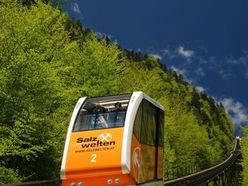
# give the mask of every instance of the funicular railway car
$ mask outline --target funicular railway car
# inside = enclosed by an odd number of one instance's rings
[[[63,186],[98,186],[121,185],[137,185],[149,182],[157,181],[163,184],[163,148],[164,114],[164,108],[148,96],[142,92],[134,92],[131,94],[103,97],[91,98],[84,97],[79,99],[74,109],[68,129],[61,168],[61,178]]]

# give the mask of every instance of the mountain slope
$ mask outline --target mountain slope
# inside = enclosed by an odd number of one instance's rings
[[[97,96],[118,94],[138,90],[142,90],[162,104],[166,108],[165,121],[165,171],[170,172],[175,167],[183,168],[190,167],[201,169],[212,165],[221,160],[232,149],[232,141],[233,125],[221,104],[217,103],[210,97],[203,93],[199,93],[193,86],[186,82],[174,72],[169,71],[152,56],[148,54],[138,53],[121,49],[116,43],[110,43],[108,38],[97,38],[93,32],[74,21],[58,9],[39,1],[34,5],[24,6],[17,1],[5,1],[0,3],[0,105],[0,133],[1,137],[0,148],[0,182],[5,183],[21,180],[38,180],[58,177],[65,137],[70,116],[77,99],[82,96]]]

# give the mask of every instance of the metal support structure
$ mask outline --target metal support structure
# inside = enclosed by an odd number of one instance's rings
[[[241,185],[241,175],[242,168],[238,161],[240,160],[238,159],[236,163],[233,164],[222,172],[217,175],[206,183],[206,186],[237,186]]]
[[[188,175],[171,180],[166,181],[165,184],[167,186],[239,186],[240,184],[240,178],[239,180],[241,170],[239,162],[240,154],[241,156],[239,141],[240,140],[236,139],[234,148],[230,155],[226,160],[219,164],[210,168]]]

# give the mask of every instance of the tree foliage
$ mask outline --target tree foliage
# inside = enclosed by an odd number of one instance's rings
[[[242,155],[243,159],[241,165],[242,163],[243,173],[243,185],[247,185],[248,183],[248,128],[246,128],[248,127],[244,128],[244,137],[242,137],[241,145]]]
[[[0,134],[0,182],[5,183],[18,181],[56,178],[59,174],[59,170],[67,127],[71,112],[77,99],[82,96],[97,96],[118,94],[140,90],[145,92],[163,105],[166,109],[165,118],[165,170],[176,165],[183,167],[192,166],[201,169],[212,165],[221,160],[232,148],[232,135],[233,129],[231,121],[221,104],[217,104],[212,98],[202,93],[197,92],[194,87],[187,83],[173,72],[167,71],[165,66],[160,64],[154,56],[120,49],[116,43],[111,43],[106,38],[98,39],[93,32],[67,17],[64,13],[48,4],[38,0],[28,5],[19,0],[13,1],[8,0],[0,2]]]
[[[40,2],[31,8],[22,6],[19,2],[3,2],[0,7],[0,18],[1,22],[0,31],[0,61],[1,65],[0,74],[0,104],[2,105],[0,109],[0,129],[1,139],[0,158],[1,156],[0,166],[5,168],[3,172],[10,175],[10,180],[16,175],[23,179],[35,179],[58,175],[51,166],[56,164],[61,155],[55,145],[57,140],[62,137],[56,138],[63,129],[62,125],[66,112],[62,116],[57,114],[62,111],[66,101],[66,96],[60,92],[67,92],[63,82],[60,77],[59,73],[66,68],[67,59],[63,56],[73,56],[72,50],[76,50],[77,45],[69,40],[68,34],[64,29],[65,16],[59,11]]]

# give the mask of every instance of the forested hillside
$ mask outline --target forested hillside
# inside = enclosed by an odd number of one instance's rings
[[[243,185],[248,185],[248,130],[247,126],[244,130],[244,136],[241,140],[242,157],[243,159],[242,163],[243,171]]]
[[[198,91],[174,72],[167,70],[165,65],[160,64],[152,55],[138,53],[121,49],[118,44],[109,42],[108,38],[97,38],[92,30],[86,29],[78,22],[71,20],[65,13],[40,1],[33,4],[18,3],[20,0],[2,0],[0,4],[0,132],[0,183],[6,183],[20,181],[50,179],[59,177],[59,172],[66,131],[73,108],[78,98],[84,96],[92,96],[111,95],[141,90],[162,104],[165,108],[165,170],[169,171],[173,167],[194,167],[198,169],[202,169],[218,162],[227,155],[232,147],[233,125],[223,106],[205,94]]]

